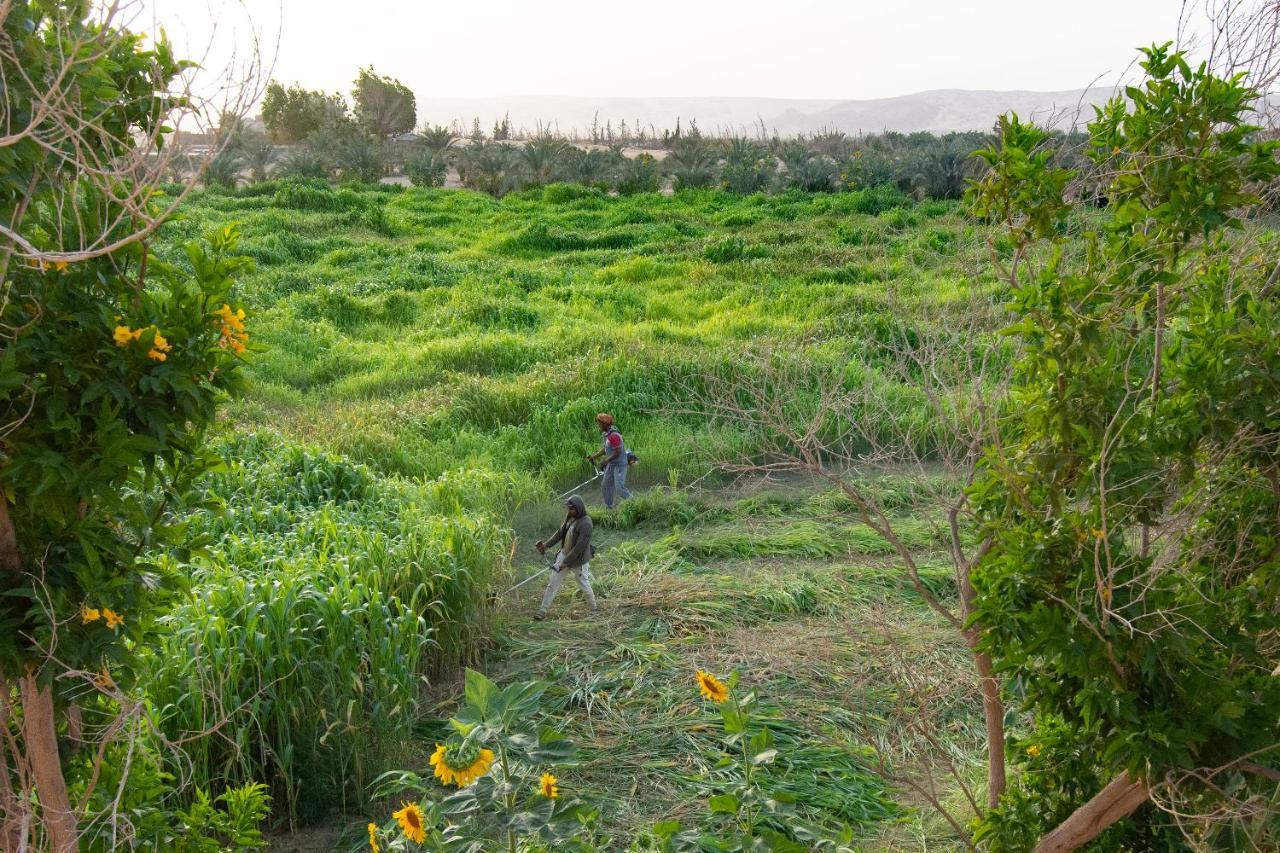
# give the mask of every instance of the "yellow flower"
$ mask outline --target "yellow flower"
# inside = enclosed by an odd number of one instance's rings
[[[437,744],[436,748],[429,760],[430,765],[434,766],[434,774],[441,780],[442,784],[448,785],[452,783],[454,774],[452,770],[444,761],[444,756],[447,748],[441,744]]]
[[[494,753],[488,749],[481,749],[478,757],[470,766],[455,770],[456,785],[460,788],[467,787],[483,776],[487,774],[494,760]]]
[[[249,337],[244,326],[245,315],[244,308],[233,310],[228,303],[213,312],[219,319],[221,324],[221,336],[218,345],[224,349],[230,349],[238,354],[243,353]]]
[[[142,329],[132,330],[127,325],[120,325],[114,328],[114,340],[117,346],[123,347],[127,346],[141,335]]]
[[[555,776],[549,773],[543,773],[540,778],[540,792],[543,797],[554,799],[558,797],[559,790],[557,784],[558,780]]]
[[[114,630],[124,624],[124,618],[109,608],[103,608],[101,615],[105,620],[108,627]]]
[[[434,767],[434,774],[444,785],[453,784],[460,788],[467,787],[488,772],[494,760],[494,754],[491,750],[484,748],[475,751],[474,747],[465,748],[460,745],[452,750],[449,746],[438,744],[428,762]]]
[[[698,669],[697,678],[701,694],[707,699],[719,704],[727,700],[729,694],[726,685],[710,673]]]
[[[1027,754],[1032,757],[1036,757],[1040,755],[1041,749],[1038,745],[1034,745],[1034,744],[1027,747]]]
[[[82,620],[83,624],[88,624],[102,618],[102,614],[98,609],[85,607],[82,610]]]
[[[165,361],[167,357],[166,353],[173,348],[162,335],[157,331],[155,334],[152,347],[147,354],[149,358],[158,361]]]
[[[101,689],[107,690],[113,688],[115,684],[107,668],[103,666],[100,674],[94,678],[94,684]]]
[[[377,825],[371,821],[366,828],[368,829],[369,845],[372,853],[379,853],[380,849],[377,839]]]
[[[57,261],[53,263],[55,268],[59,273],[64,273],[68,266],[68,262],[64,261]]]
[[[393,818],[397,820],[405,836],[410,840],[416,843],[423,843],[426,835],[422,811],[416,803],[403,802],[401,809],[393,813]]]

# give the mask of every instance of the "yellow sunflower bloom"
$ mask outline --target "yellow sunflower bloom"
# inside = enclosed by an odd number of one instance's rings
[[[109,608],[103,608],[101,614],[103,619],[105,619],[107,627],[114,630],[124,624],[124,618]]]
[[[401,809],[393,813],[393,817],[399,824],[404,834],[409,840],[420,844],[424,842],[426,836],[423,815],[419,806],[415,803],[403,802]]]
[[[377,838],[377,825],[371,821],[366,828],[368,829],[369,845],[372,853],[380,853],[380,849]]]
[[[549,773],[543,773],[540,778],[540,792],[543,797],[554,799],[558,797],[559,791],[557,783],[557,777]]]
[[[95,608],[84,607],[81,614],[83,624],[89,624],[102,618],[102,614],[101,611]]]
[[[445,763],[444,758],[446,751],[446,747],[441,744],[437,744],[436,748],[429,760],[430,765],[434,768],[434,775],[440,779],[442,784],[448,785],[452,783],[454,779],[454,774],[452,769]]]
[[[438,744],[430,759],[430,763],[434,768],[434,774],[444,785],[453,784],[460,788],[467,787],[489,772],[495,757],[493,752],[486,748],[477,749],[472,745],[442,745]]]
[[[718,704],[722,703],[727,700],[729,694],[727,686],[713,675],[702,670],[697,670],[697,679],[700,691],[705,698]]]
[[[493,763],[495,757],[493,752],[488,749],[481,749],[478,756],[472,764],[466,767],[455,771],[456,783],[459,788],[467,787],[488,773]]]

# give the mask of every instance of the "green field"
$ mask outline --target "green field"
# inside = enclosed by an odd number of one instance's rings
[[[601,806],[603,832],[624,847],[664,816],[698,818],[711,734],[692,679],[696,668],[738,672],[764,696],[772,730],[788,747],[776,781],[800,797],[806,817],[891,847],[943,843],[947,832],[878,771],[881,760],[907,776],[923,769],[925,745],[902,733],[900,684],[925,679],[963,767],[982,741],[962,648],[902,578],[886,543],[860,524],[840,495],[807,481],[733,483],[716,473],[714,447],[753,454],[749,438],[711,428],[688,408],[706,381],[753,353],[782,349],[815,365],[873,372],[882,349],[993,287],[982,231],[949,202],[913,203],[894,190],[739,197],[712,190],[620,197],[562,184],[496,199],[469,192],[267,182],[233,193],[200,193],[164,232],[170,245],[233,221],[257,269],[240,284],[254,346],[251,390],[230,407],[224,449],[233,466],[207,486],[232,511],[194,519],[216,544],[191,570],[206,592],[170,619],[182,628],[156,656],[155,694],[187,729],[208,725],[216,709],[201,695],[220,692],[225,707],[248,703],[257,721],[235,754],[216,740],[197,750],[201,774],[270,781],[279,819],[358,841],[364,813],[380,819],[380,804],[366,802],[368,784],[383,769],[424,767],[431,740],[457,700],[456,666],[472,663],[500,681],[539,677],[551,683],[546,706],[584,752],[561,782]],[[643,463],[631,473],[639,497],[615,512],[595,511],[601,551],[593,565],[604,608],[594,621],[562,591],[555,620],[529,621],[542,587],[536,582],[488,606],[484,595],[537,569],[530,543],[559,522],[553,494],[587,477],[597,411],[612,411]],[[940,534],[917,510],[911,480],[892,476],[873,484],[897,510],[930,583],[944,598],[954,594]],[[232,655],[235,678],[204,682],[183,651],[226,646],[266,625],[255,654]],[[891,410],[913,412],[919,392],[888,374],[870,377]],[[286,627],[301,614],[316,628],[307,639]],[[357,672],[351,685],[332,673]]]

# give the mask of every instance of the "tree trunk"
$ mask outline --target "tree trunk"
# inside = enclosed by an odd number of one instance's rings
[[[1122,772],[1100,792],[1074,812],[1056,828],[1041,838],[1033,853],[1065,853],[1076,850],[1093,840],[1108,827],[1129,815],[1149,799],[1150,790],[1145,783],[1132,780],[1126,772]]]
[[[1000,694],[999,678],[995,675],[992,661],[989,654],[973,651],[972,655],[978,672],[983,704],[988,750],[988,795],[987,799],[988,809],[996,809],[1006,786],[1006,768],[1004,734],[1004,709]]]
[[[32,671],[21,679],[23,726],[23,739],[40,802],[41,823],[47,835],[52,853],[75,853],[78,848],[77,822],[71,807],[59,755],[56,721],[51,686],[39,687]]]
[[[3,495],[0,495],[0,571],[17,572],[21,567],[21,559],[17,544],[16,530],[10,515],[8,502]]]
[[[8,680],[0,676],[0,849],[6,853],[17,853],[21,845],[22,831],[25,816],[14,788],[14,779],[18,768],[10,766],[8,754],[9,740],[3,735],[9,724],[10,697],[12,688]]]

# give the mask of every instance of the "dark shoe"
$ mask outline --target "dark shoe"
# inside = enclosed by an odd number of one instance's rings
[[[533,618],[536,621],[542,621],[546,619],[546,614],[540,613],[536,613]]]

